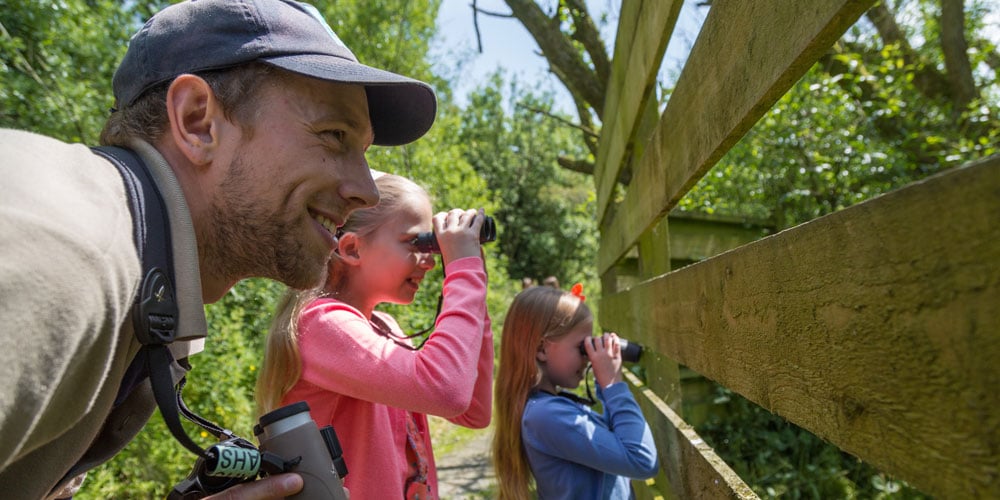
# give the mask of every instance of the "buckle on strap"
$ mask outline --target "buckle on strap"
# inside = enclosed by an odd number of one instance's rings
[[[136,336],[142,345],[165,345],[174,341],[177,334],[177,323],[178,309],[175,298],[173,286],[167,274],[158,267],[153,267],[142,280],[139,291],[139,296],[136,302],[134,314],[139,323],[135,331]]]

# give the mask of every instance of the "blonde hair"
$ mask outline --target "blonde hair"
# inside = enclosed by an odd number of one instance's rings
[[[301,360],[298,344],[298,319],[303,309],[317,298],[336,294],[346,277],[344,266],[335,252],[328,266],[328,275],[324,285],[308,290],[288,290],[280,301],[269,329],[262,366],[257,381],[255,391],[256,408],[259,416],[278,408],[282,399],[294,386],[301,376]],[[379,203],[374,206],[354,211],[349,216],[341,230],[364,236],[370,235],[408,203],[420,197],[429,200],[429,195],[422,187],[407,178],[391,174],[383,174],[374,179],[380,195]]]
[[[542,373],[536,355],[544,340],[558,340],[582,322],[591,318],[591,312],[578,296],[550,287],[533,287],[522,291],[515,298],[508,311],[502,331],[499,366],[495,386],[495,406],[496,422],[493,443],[493,461],[499,487],[499,498],[505,500],[524,500],[529,498],[532,479],[530,468],[522,441],[521,422],[525,405],[531,391],[541,380]]]
[[[305,305],[322,295],[320,288],[304,291],[288,289],[280,300],[267,337],[263,363],[256,382],[255,393],[256,409],[259,416],[278,408],[284,395],[291,389],[301,376],[301,365],[297,337],[298,337],[297,318]]]

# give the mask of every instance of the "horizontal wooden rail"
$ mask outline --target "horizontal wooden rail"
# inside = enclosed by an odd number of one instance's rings
[[[1000,498],[1000,264],[1000,157],[994,157],[936,176],[605,297],[600,304],[602,326],[639,341],[735,391],[881,469],[941,498]]]
[[[666,470],[673,492],[681,499],[754,499],[759,498],[753,491],[698,435],[691,426],[684,422],[680,416],[652,391],[645,387],[639,378],[625,370],[626,379],[633,385],[633,390],[653,432],[661,462],[661,467]]]
[[[668,213],[680,199],[812,65],[860,16],[874,1],[870,0],[756,0],[714,3],[651,140],[635,165],[627,195],[610,219],[602,225],[602,241],[598,261],[598,273],[604,275],[634,244],[640,235]],[[597,166],[605,170],[597,185],[598,193],[609,192],[616,177],[606,173],[612,166]],[[601,144],[602,148],[617,150],[618,146]],[[602,142],[609,139],[602,132]]]

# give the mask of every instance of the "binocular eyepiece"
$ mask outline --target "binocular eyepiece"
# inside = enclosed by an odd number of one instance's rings
[[[414,239],[412,243],[420,253],[441,253],[435,234],[432,231],[418,234]],[[480,235],[480,243],[492,242],[496,240],[496,227],[494,219],[490,216],[486,216],[481,228]]]
[[[630,342],[627,340],[619,337],[618,339],[622,360],[626,362],[636,362],[640,359],[643,349],[641,345]],[[587,354],[584,346],[581,342],[579,346],[579,350],[582,355],[587,356]]]

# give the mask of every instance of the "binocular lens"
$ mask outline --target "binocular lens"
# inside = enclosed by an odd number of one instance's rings
[[[628,362],[636,362],[640,359],[642,352],[642,346],[638,344],[630,342],[622,338],[618,338],[622,360]],[[584,345],[582,343],[579,347],[580,353],[585,356],[587,355]]]
[[[417,235],[412,242],[418,251],[424,253],[441,253],[435,234],[432,232],[425,232]],[[490,216],[485,216],[484,224],[481,226],[480,239],[480,243],[492,242],[496,240],[496,227],[494,219]]]

